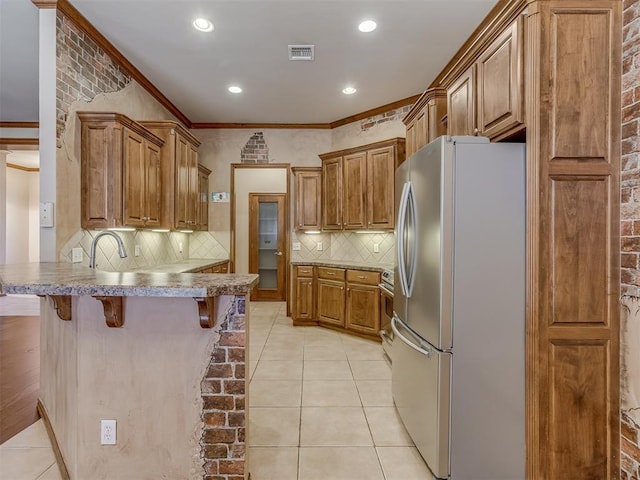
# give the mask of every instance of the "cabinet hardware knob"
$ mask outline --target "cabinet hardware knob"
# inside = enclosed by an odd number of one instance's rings
[[[478,128],[474,128],[474,134],[477,135],[478,135],[479,131],[479,130]]]
[[[358,278],[362,279],[366,279],[367,277],[364,275],[359,275]]]

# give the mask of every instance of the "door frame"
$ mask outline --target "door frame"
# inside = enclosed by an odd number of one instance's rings
[[[289,260],[291,246],[289,238],[290,236],[290,199],[291,167],[289,163],[250,164],[238,163],[232,163],[230,175],[230,238],[229,267],[229,273],[235,273],[236,214],[235,175],[235,170],[238,169],[256,168],[260,169],[271,168],[286,169],[286,200],[285,223],[286,247],[285,253]],[[290,268],[285,268],[285,275],[287,315],[290,315],[290,304],[291,300],[290,283]]]
[[[279,203],[282,198],[282,213],[283,217],[282,232],[282,237],[278,236],[279,244],[281,240],[283,244],[282,253],[282,272],[283,290],[284,301],[287,301],[287,281],[288,259],[287,249],[288,243],[287,226],[288,207],[288,197],[286,193],[259,193],[249,192],[249,271],[252,271],[251,266],[259,263],[258,246],[256,243],[256,235],[258,232],[257,222],[259,211],[254,210],[254,199],[256,199],[258,204],[271,199]],[[283,301],[279,298],[268,298],[267,291],[263,292],[267,298],[258,298],[258,285],[251,292],[251,301]],[[278,281],[280,278],[280,272],[278,269]],[[276,292],[279,296],[280,292],[278,288]],[[278,214],[280,217],[280,209]]]

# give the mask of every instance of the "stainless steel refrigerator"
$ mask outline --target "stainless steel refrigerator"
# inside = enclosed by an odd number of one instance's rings
[[[525,144],[493,144],[481,137],[440,137],[411,156],[396,170],[396,259],[394,293],[392,388],[395,405],[418,450],[435,476],[457,480],[517,480],[525,477]]]

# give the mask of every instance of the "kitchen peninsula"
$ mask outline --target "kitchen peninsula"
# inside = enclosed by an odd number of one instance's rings
[[[106,272],[66,263],[0,265],[0,293],[41,295],[41,378],[39,408],[50,424],[70,479],[147,479],[164,478],[201,479],[206,475],[217,475],[221,478],[245,478],[245,451],[246,399],[245,370],[249,293],[257,282],[257,275]],[[101,420],[116,420],[115,445],[101,445]]]

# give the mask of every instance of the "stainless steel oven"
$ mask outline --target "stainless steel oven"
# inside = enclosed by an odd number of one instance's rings
[[[381,329],[378,333],[382,339],[382,346],[388,359],[392,361],[391,347],[393,340],[394,334],[391,327],[391,321],[393,317],[394,278],[394,274],[392,270],[386,270],[382,272],[382,283],[379,284],[381,305],[380,312],[380,321]]]

